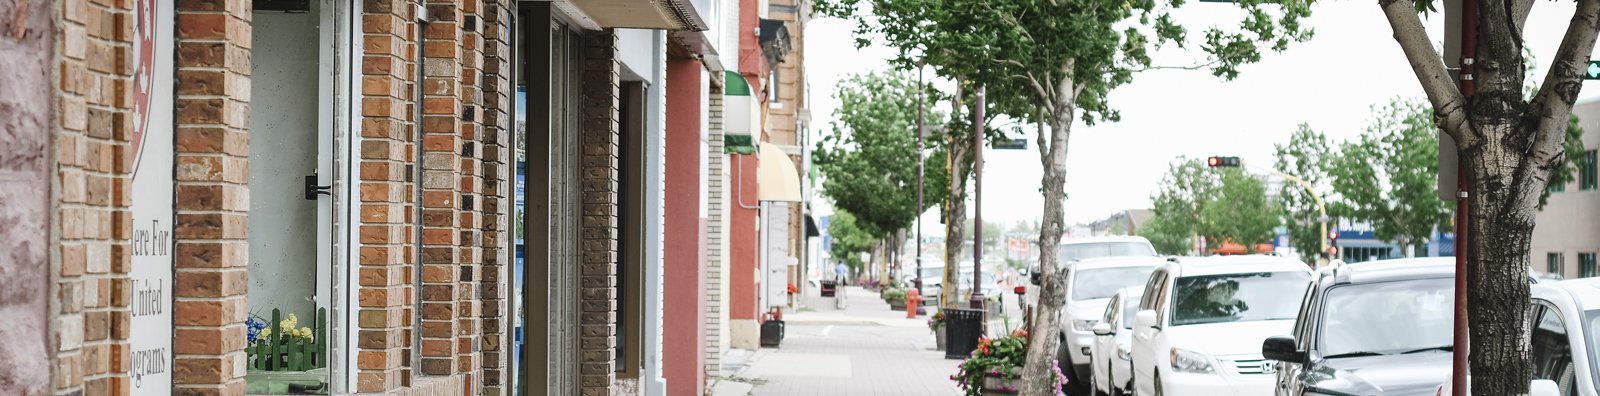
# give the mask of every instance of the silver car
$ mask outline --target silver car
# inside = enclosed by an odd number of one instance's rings
[[[1134,319],[1143,293],[1144,287],[1129,287],[1121,290],[1112,296],[1100,321],[1091,328],[1095,336],[1090,355],[1091,373],[1091,388],[1095,395],[1108,395],[1117,396],[1131,394],[1132,375],[1130,342]]]
[[[1060,325],[1058,333],[1061,341],[1056,357],[1064,374],[1068,376],[1068,387],[1075,388],[1073,393],[1078,394],[1087,389],[1091,367],[1091,346],[1094,341],[1093,327],[1102,320],[1112,297],[1121,289],[1144,285],[1156,267],[1165,263],[1164,259],[1151,256],[1135,257],[1111,257],[1080,260],[1068,263],[1065,281],[1065,303],[1062,309],[1057,313]]]

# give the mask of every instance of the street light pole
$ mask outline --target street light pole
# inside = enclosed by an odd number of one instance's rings
[[[1319,212],[1320,244],[1320,252],[1328,252],[1328,238],[1329,232],[1327,224],[1329,220],[1325,207],[1324,201],[1311,184],[1300,178],[1274,169],[1267,169],[1272,173],[1277,176],[1295,183],[1305,189],[1312,198]],[[1321,258],[1319,254],[1318,267],[1326,265],[1329,260]]]
[[[976,105],[973,113],[974,133],[973,137],[974,163],[973,167],[974,179],[974,257],[974,275],[970,303],[970,307],[974,309],[984,309],[984,296],[981,288],[982,280],[982,221],[981,214],[982,194],[983,152],[985,97],[985,87],[979,86],[976,91]]]
[[[921,220],[923,209],[923,189],[925,166],[923,156],[923,137],[925,133],[924,118],[924,96],[925,90],[923,76],[923,66],[919,63],[918,77],[917,124],[916,138],[917,148],[917,178],[916,229],[915,233],[916,243],[916,266],[915,289],[919,294],[923,292],[922,247]]]

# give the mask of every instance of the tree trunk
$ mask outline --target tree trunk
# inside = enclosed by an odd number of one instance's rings
[[[955,292],[958,279],[958,260],[964,238],[965,204],[967,179],[971,166],[966,157],[972,148],[968,145],[960,143],[965,141],[959,133],[949,133],[947,137],[947,174],[950,178],[948,193],[943,206],[946,231],[944,261],[945,265],[940,294],[940,303],[942,308],[955,308]],[[963,106],[960,99],[962,94],[961,84],[957,84],[952,114],[958,114]]]
[[[1052,366],[1061,365],[1065,374],[1068,362],[1056,362],[1056,353],[1062,340],[1058,313],[1063,308],[1065,300],[1064,269],[1059,265],[1058,246],[1064,232],[1064,214],[1066,159],[1070,130],[1075,110],[1075,98],[1064,94],[1062,99],[1053,105],[1050,120],[1050,146],[1040,146],[1042,159],[1045,165],[1042,180],[1042,188],[1044,196],[1043,221],[1039,236],[1041,285],[1037,308],[1034,312],[1033,325],[1035,333],[1030,336],[1022,380],[1021,395],[1056,395],[1057,389]],[[1070,386],[1079,387],[1087,384],[1075,384]]]
[[[1469,149],[1478,153],[1465,154],[1470,176],[1468,235],[1468,321],[1470,329],[1470,372],[1475,373],[1471,385],[1473,394],[1490,395],[1527,395],[1532,371],[1526,314],[1530,303],[1529,260],[1530,243],[1536,212],[1534,208],[1547,176],[1519,172],[1517,168],[1523,160],[1503,161],[1520,157],[1514,150],[1499,143],[1490,143]]]

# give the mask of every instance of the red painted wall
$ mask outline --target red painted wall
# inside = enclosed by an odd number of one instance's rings
[[[728,294],[730,319],[741,320],[758,319],[762,309],[758,305],[759,298],[760,232],[758,228],[760,210],[744,208],[758,206],[757,156],[731,154],[727,163],[732,169],[729,201],[738,200],[729,204],[730,224],[727,232],[729,243]],[[762,54],[757,36],[750,34],[740,35],[740,61],[739,71],[751,86],[754,95],[765,107],[766,97],[764,80],[769,74],[770,67]],[[740,32],[754,32],[759,25],[758,0],[741,0],[740,17]],[[757,133],[762,140],[766,139],[766,130]]]
[[[702,87],[706,83],[700,62],[690,60],[670,60],[667,67],[665,136],[664,221],[664,325],[663,365],[668,395],[700,396],[705,393],[704,368],[706,296],[705,237],[707,220],[700,216],[701,188],[701,158],[704,154],[701,119]]]
[[[757,319],[760,312],[757,302],[758,293],[757,280],[759,260],[759,232],[757,228],[759,209],[747,209],[743,206],[759,207],[756,173],[758,160],[756,156],[731,154],[727,162],[733,170],[729,177],[736,179],[731,183],[729,201],[738,200],[729,204],[730,223],[728,232],[730,244],[729,249],[729,318],[734,319]]]

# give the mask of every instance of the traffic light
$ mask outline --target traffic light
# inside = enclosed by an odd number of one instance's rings
[[[1208,167],[1238,167],[1240,164],[1240,159],[1237,157],[1213,156],[1208,158],[1207,163]]]
[[[1335,259],[1339,258],[1338,251],[1339,251],[1338,240],[1338,230],[1330,230],[1328,234],[1329,246],[1327,254],[1332,258]]]

